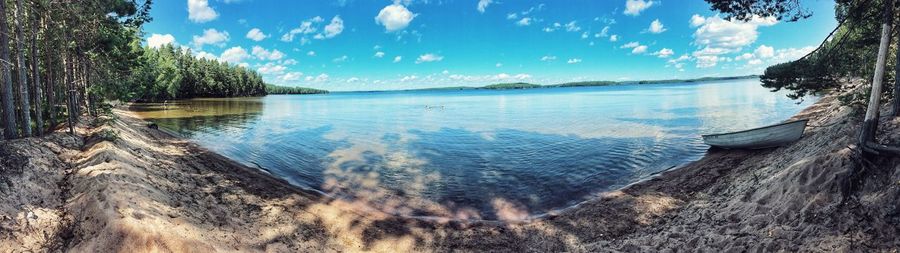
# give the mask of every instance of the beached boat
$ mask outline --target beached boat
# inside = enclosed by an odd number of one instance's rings
[[[807,124],[808,120],[804,119],[768,126],[746,130],[736,132],[706,135],[702,135],[704,142],[711,146],[729,149],[760,149],[780,146],[797,140],[801,138]]]

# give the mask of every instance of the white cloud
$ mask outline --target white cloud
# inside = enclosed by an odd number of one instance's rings
[[[659,20],[660,19],[655,19],[657,20],[652,21],[648,30],[651,33],[658,34],[666,31],[667,30],[664,26]]]
[[[657,56],[660,58],[667,58],[673,55],[674,55],[674,51],[672,49],[664,48],[652,54]]]
[[[315,17],[302,21],[299,27],[292,29],[287,33],[284,34],[280,39],[285,42],[289,42],[293,41],[296,36],[299,35],[306,36],[306,35],[315,33],[318,31],[317,24],[322,22],[325,20],[319,16],[315,16]],[[301,42],[307,38],[301,38]]]
[[[338,35],[343,31],[344,27],[343,21],[339,16],[335,16],[328,25],[325,26],[324,31],[324,37],[327,38],[332,38]]]
[[[236,64],[240,63],[244,60],[248,58],[249,56],[246,50],[239,46],[237,47],[233,47],[228,49],[223,52],[219,58],[223,61]]]
[[[737,61],[753,59],[755,57],[754,54],[749,53],[745,53],[743,54],[738,56],[733,59]]]
[[[625,44],[621,46],[619,47],[621,48],[635,48],[639,46],[640,46],[639,42],[630,42]]]
[[[608,33],[610,29],[610,26],[605,26],[599,33],[595,34],[595,37],[599,38],[602,37],[608,37],[609,35]]]
[[[289,72],[279,76],[276,78],[280,83],[284,83],[289,82],[300,80],[300,79],[303,75],[303,73],[301,72]]]
[[[507,19],[509,20],[513,20],[518,18],[518,14],[516,13],[511,13],[507,14]]]
[[[281,61],[282,64],[287,65],[294,65],[298,63],[299,62],[293,59],[287,59],[283,61]]]
[[[755,55],[761,58],[768,58],[773,57],[775,52],[773,47],[768,46],[764,45],[761,45],[754,51]]]
[[[328,80],[329,79],[329,75],[323,73],[319,75],[314,77],[312,76],[308,76],[304,79],[307,81],[314,82],[324,82]]]
[[[194,57],[198,59],[219,60],[217,59],[219,58],[215,55],[207,52],[199,51],[194,54]]]
[[[189,15],[189,19],[193,22],[198,23],[202,23],[210,21],[216,19],[219,15],[214,9],[210,7],[207,0],[188,0],[187,2]]]
[[[753,17],[749,22],[739,21],[731,21],[722,19],[717,16],[703,18],[703,22],[699,22],[700,25],[694,33],[695,44],[699,46],[717,49],[723,49],[722,51],[726,53],[737,51],[741,48],[749,45],[756,41],[758,34],[757,28],[760,26],[772,26],[778,22],[774,17],[767,18]]]
[[[425,54],[421,55],[416,59],[415,63],[417,64],[427,62],[435,62],[443,60],[444,57],[442,56],[430,53]]]
[[[543,56],[543,57],[539,59],[542,61],[546,61],[544,62],[550,61],[554,61],[558,58],[556,56],[552,56],[548,55],[547,56]]]
[[[582,60],[578,58],[572,58],[574,59],[570,59],[566,62],[569,64],[576,64],[582,62]]]
[[[639,45],[641,46],[634,47],[631,53],[634,54],[642,54],[646,52],[648,48],[648,47],[644,45]]]
[[[697,62],[696,66],[699,68],[708,68],[713,67],[717,65],[717,62],[721,59],[717,56],[713,55],[701,55],[699,56],[695,56]]]
[[[816,47],[812,46],[808,46],[801,48],[794,48],[780,49],[776,50],[773,56],[770,61],[774,63],[781,63],[796,60],[806,55],[815,50]]]
[[[493,1],[491,0],[479,0],[478,4],[477,5],[477,9],[480,13],[484,13],[489,5],[493,3]]]
[[[206,45],[211,45],[224,46],[224,42],[229,41],[229,33],[226,31],[220,32],[215,29],[206,29],[201,36],[193,36],[193,44],[196,48],[200,48]]]
[[[418,79],[418,76],[412,75],[410,76],[405,76],[399,80],[401,81],[399,82],[406,82],[413,81]]]
[[[350,59],[349,58],[347,55],[342,55],[342,56],[332,59],[333,62],[338,63],[345,62]]]
[[[271,51],[267,50],[266,49],[259,46],[254,46],[251,51],[251,54],[261,60],[273,60],[271,61],[283,59],[282,58],[286,55],[276,49]]]
[[[175,39],[173,35],[169,34],[151,34],[151,35],[147,40],[147,45],[152,48],[158,48],[162,46],[167,44],[171,44],[174,45],[175,41]]]
[[[246,38],[253,40],[258,42],[263,40],[269,36],[265,34],[258,28],[253,28],[246,34]]]
[[[387,32],[392,32],[401,30],[407,27],[409,24],[417,15],[408,10],[404,5],[396,4],[389,5],[383,8],[375,18],[376,24],[383,25]]]
[[[696,27],[702,25],[706,20],[707,19],[697,14],[694,14],[691,18],[690,23],[691,27]]]
[[[307,54],[309,56],[315,56],[316,54],[316,52],[314,51],[308,51]]]
[[[758,59],[755,59],[748,61],[748,64],[751,65],[755,65],[762,64],[762,60]]]
[[[527,17],[524,17],[515,23],[516,25],[521,26],[529,26],[531,23],[531,18]]]
[[[383,58],[385,54],[384,52],[378,51],[380,52],[376,52],[374,55],[374,57],[379,58]]]
[[[611,35],[609,40],[612,42],[614,42],[618,41],[618,35],[614,35],[616,34],[612,35]]]
[[[274,74],[280,74],[284,72],[287,68],[285,66],[272,63],[268,63],[260,67],[256,70],[261,74],[265,75]]]
[[[577,22],[575,21],[571,21],[565,25],[565,28],[567,32],[576,32],[581,30],[581,27],[577,25]]]
[[[626,3],[625,9],[623,13],[627,15],[634,16],[638,16],[641,12],[655,4],[656,3],[652,1],[636,0],[627,0]]]
[[[402,56],[396,56],[393,60],[394,63],[400,62],[402,60]]]

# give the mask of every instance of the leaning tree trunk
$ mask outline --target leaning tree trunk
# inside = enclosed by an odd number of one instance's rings
[[[24,36],[23,11],[22,0],[16,0],[15,19],[17,48],[16,53],[18,72],[17,78],[20,92],[20,97],[22,108],[23,125],[22,127],[24,136],[29,138],[32,134],[31,126],[30,99],[28,92],[29,87],[24,56],[25,49]]]
[[[882,93],[882,86],[885,70],[885,64],[890,44],[892,23],[893,19],[893,4],[894,0],[888,0],[884,2],[884,17],[882,27],[882,31],[874,76],[868,105],[859,140],[861,147],[865,148],[869,143],[874,141],[879,118],[880,100]]]
[[[31,18],[31,26],[32,30],[31,37],[31,52],[30,54],[31,58],[34,101],[37,135],[39,136],[44,133],[43,108],[42,88],[40,74],[40,66],[37,45],[37,37],[39,30],[37,12],[34,12],[35,17]]]
[[[9,47],[8,29],[6,15],[6,1],[0,0],[0,85],[2,85],[2,96],[0,96],[0,102],[3,108],[4,136],[8,139],[13,139],[18,137],[14,107],[13,102],[13,96],[12,81],[10,75]]]

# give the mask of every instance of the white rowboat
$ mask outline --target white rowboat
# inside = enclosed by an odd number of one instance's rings
[[[781,146],[797,140],[801,138],[809,120],[804,119],[768,126],[746,130],[736,132],[706,135],[702,135],[704,142],[708,145],[715,147],[729,149],[760,149]]]

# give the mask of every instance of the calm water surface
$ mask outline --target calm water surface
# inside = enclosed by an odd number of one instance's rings
[[[463,218],[510,219],[566,207],[600,192],[614,189],[643,179],[654,173],[701,158],[709,148],[701,142],[700,134],[739,130],[781,122],[814,102],[811,98],[798,105],[781,93],[771,93],[754,80],[724,82],[496,91],[485,90],[334,93],[326,95],[272,96],[259,98],[188,100],[165,106],[150,104],[135,107],[142,115],[214,151],[251,166],[264,168],[296,185],[319,190],[395,213]]]

